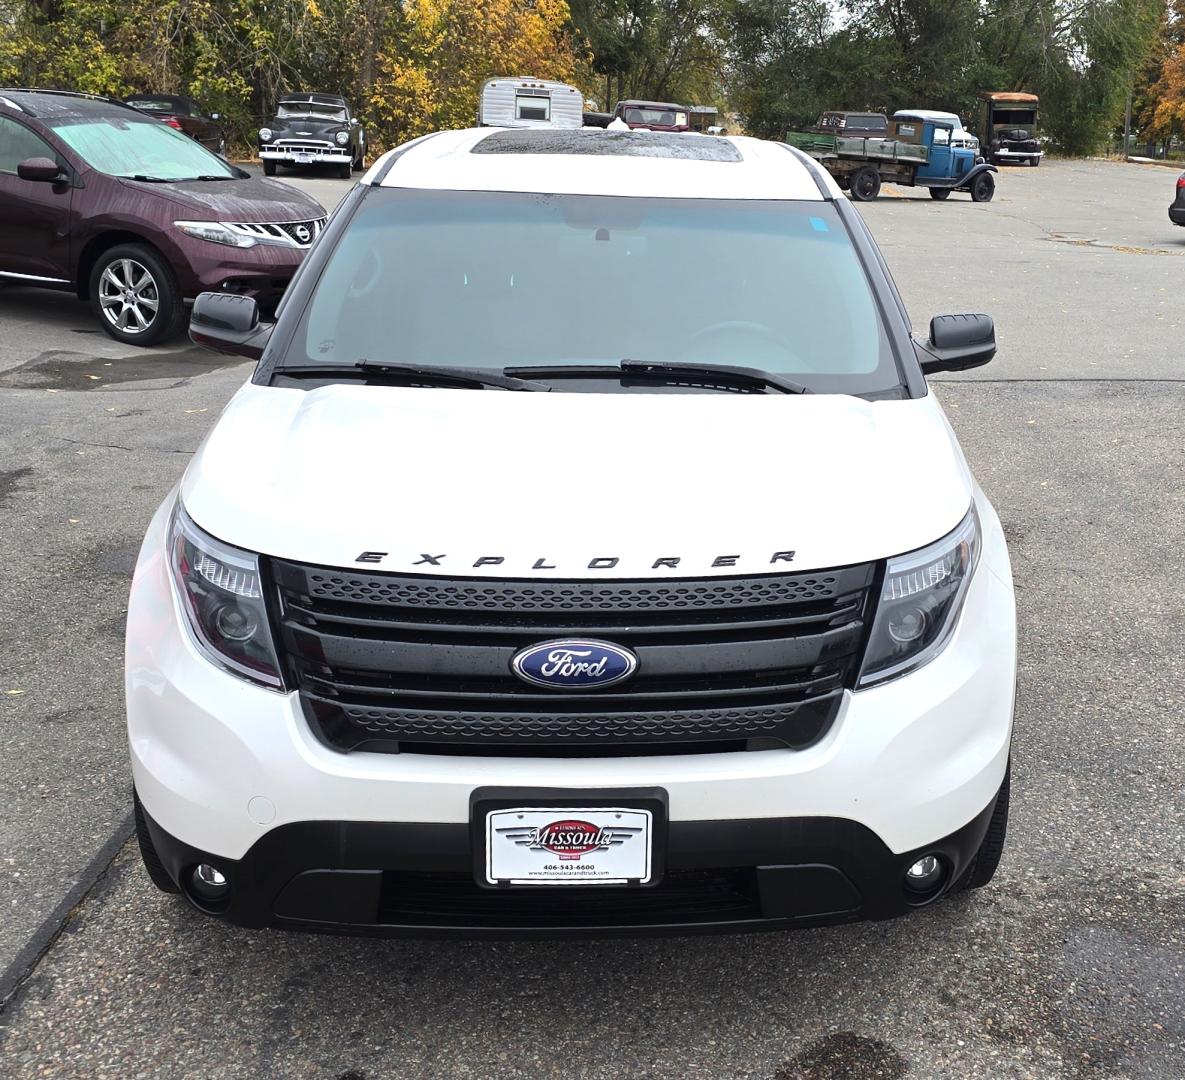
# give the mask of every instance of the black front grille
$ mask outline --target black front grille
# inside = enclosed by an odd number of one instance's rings
[[[477,928],[579,928],[734,922],[762,918],[755,869],[669,872],[657,886],[646,888],[579,887],[488,890],[477,885],[470,874],[384,872],[378,921],[382,924],[424,927],[461,925]]]
[[[837,712],[842,690],[852,685],[862,643],[875,566],[871,564],[803,574],[760,577],[638,581],[513,581],[360,573],[271,561],[279,602],[280,639],[291,681],[299,689],[309,723],[324,741],[341,750],[444,752],[520,749],[525,753],[594,754],[628,745],[637,753],[666,752],[681,743],[723,749],[807,746],[825,732]],[[511,672],[510,658],[525,646],[573,635],[609,640],[636,652],[639,669],[629,680],[598,691],[558,692],[526,684]]]

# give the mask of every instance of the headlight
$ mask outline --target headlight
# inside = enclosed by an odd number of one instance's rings
[[[335,140],[339,146],[345,146],[349,140],[349,135],[347,131],[338,131],[335,136]]]
[[[257,556],[225,545],[200,531],[178,504],[170,530],[170,564],[188,624],[201,650],[216,664],[238,676],[277,690],[283,687],[265,608]]]
[[[858,685],[864,687],[900,676],[929,662],[946,644],[955,625],[980,553],[981,542],[978,515],[973,506],[957,528],[941,540],[925,548],[889,560]]]
[[[259,139],[263,142],[269,142],[273,135],[273,133],[270,128],[264,127],[259,130]]]
[[[219,222],[193,221],[174,221],[174,226],[190,236],[211,242],[241,248],[253,247],[257,242],[255,238],[238,232]]]

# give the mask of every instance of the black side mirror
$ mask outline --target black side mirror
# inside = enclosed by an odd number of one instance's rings
[[[230,293],[202,292],[196,299],[192,310],[189,330],[191,339],[194,343],[214,351],[230,355],[240,355],[253,360],[260,359],[270,337],[274,324],[260,321],[258,306],[254,298]]]
[[[943,371],[960,371],[988,363],[997,353],[993,319],[985,314],[936,315],[931,321],[929,339],[923,343],[914,339],[923,374],[930,374]]]
[[[62,170],[58,164],[50,158],[42,157],[34,157],[19,162],[17,166],[17,173],[20,178],[28,181],[45,182],[52,182],[61,178]]]

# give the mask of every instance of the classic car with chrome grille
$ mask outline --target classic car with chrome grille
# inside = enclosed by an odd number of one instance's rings
[[[127,714],[139,845],[151,880],[205,913],[237,924],[385,934],[527,935],[760,929],[902,915],[993,878],[1007,823],[1016,644],[1013,586],[1001,522],[971,473],[925,375],[988,363],[996,349],[988,315],[938,315],[919,339],[860,215],[814,159],[779,143],[645,131],[482,128],[429,135],[382,156],[335,213],[272,322],[246,297],[206,294],[195,303],[190,334],[201,345],[259,361],[151,522],[135,572],[127,619]],[[681,303],[647,302],[657,281]]]
[[[125,344],[146,346],[161,342],[182,328],[194,297],[207,290],[250,297],[265,310],[272,310],[326,220],[321,204],[287,184],[259,178],[231,165],[185,134],[125,104],[92,96],[53,91],[0,89],[0,283],[67,290],[90,302],[101,327]]]
[[[353,171],[360,171],[364,168],[366,152],[366,136],[360,121],[352,113],[345,99],[339,96],[315,93],[290,93],[280,97],[274,117],[259,129],[259,153],[266,176],[275,176],[279,166],[331,165],[340,177],[348,179]]]

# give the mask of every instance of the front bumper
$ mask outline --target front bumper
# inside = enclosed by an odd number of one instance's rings
[[[179,240],[170,237],[168,244],[158,238],[158,244],[166,254],[177,275],[183,298],[192,300],[203,291],[229,292],[254,297],[265,311],[273,310],[303,260],[307,249],[259,244],[249,248],[237,248],[194,238]]]
[[[1004,147],[991,151],[995,157],[1002,158],[1014,158],[1024,160],[1035,159],[1039,159],[1043,157],[1043,152],[1039,150],[1033,151],[1016,150]]]
[[[352,150],[348,144],[343,147],[330,147],[301,149],[272,146],[263,146],[258,150],[261,160],[295,164],[347,164],[352,162]]]
[[[932,902],[953,889],[982,842],[995,806],[995,797],[968,825],[916,851],[895,855],[868,829],[849,820],[820,818],[671,822],[665,842],[665,873],[654,887],[480,888],[474,881],[470,827],[460,824],[388,823],[329,821],[291,823],[265,833],[239,860],[228,860],[193,847],[166,832],[147,814],[146,824],[160,861],[174,881],[183,884],[196,864],[212,863],[230,883],[229,901],[211,906],[197,898],[195,906],[241,926],[414,937],[485,937],[740,932],[891,918]],[[906,869],[924,854],[940,855],[948,872],[941,888],[921,897],[905,888]]]
[[[899,873],[917,851],[956,842],[959,866],[1003,780],[1009,754],[1016,661],[1014,601],[1003,535],[995,512],[980,498],[985,547],[958,625],[943,653],[909,676],[858,692],[845,692],[839,715],[825,737],[808,749],[603,758],[506,757],[334,752],[311,734],[296,694],[274,693],[219,670],[199,654],[183,623],[167,568],[165,535],[172,498],[158,511],[144,542],[129,601],[127,649],[128,727],[134,783],[161,843],[175,873],[189,859],[245,867],[246,881],[256,881],[254,866],[279,868],[252,890],[259,896],[229,915],[259,925],[295,875],[305,870],[350,869],[379,874],[384,891],[395,873],[452,873],[463,863],[471,883],[470,804],[475,788],[550,789],[661,788],[668,800],[670,871],[732,868],[756,875],[760,867],[814,864],[838,868],[859,899],[828,912],[785,915],[770,907],[740,920],[883,917],[903,910]],[[340,882],[322,892],[336,896]]]

